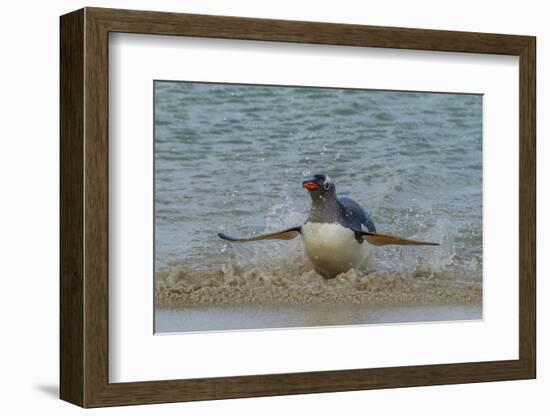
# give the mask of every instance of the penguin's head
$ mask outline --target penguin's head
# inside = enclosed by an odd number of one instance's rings
[[[316,174],[312,178],[307,180],[303,182],[303,187],[308,190],[311,195],[322,196],[333,194],[335,193],[335,186],[330,177],[326,175],[320,174]]]

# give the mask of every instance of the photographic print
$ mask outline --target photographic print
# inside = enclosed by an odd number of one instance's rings
[[[267,19],[84,7],[60,17],[60,172],[59,398],[84,408],[515,380],[536,378],[536,37],[530,36]]]
[[[154,81],[155,333],[283,328],[473,320],[482,319],[482,145],[483,95],[475,94],[192,82],[162,80]]]

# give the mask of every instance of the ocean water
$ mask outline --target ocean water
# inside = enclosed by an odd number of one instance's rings
[[[155,81],[155,268],[156,304],[159,311],[202,311],[202,318],[178,323],[176,330],[253,328],[257,323],[243,324],[242,315],[232,324],[215,318],[208,320],[208,308],[253,309],[255,304],[278,311],[281,305],[327,305],[420,305],[475,305],[478,311],[482,296],[482,95],[181,82]],[[363,205],[372,217],[379,232],[441,243],[439,247],[376,247],[375,272],[367,275],[354,270],[329,281],[316,274],[304,255],[300,238],[290,241],[266,241],[235,245],[218,239],[218,231],[237,236],[248,236],[302,224],[307,218],[310,198],[300,183],[314,173],[328,174],[336,184],[337,195],[351,197]],[[275,311],[271,322],[260,326],[279,326]],[[158,313],[157,321],[167,314]]]

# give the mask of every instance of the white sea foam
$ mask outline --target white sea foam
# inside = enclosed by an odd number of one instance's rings
[[[395,273],[381,272],[363,273],[353,269],[332,279],[325,279],[313,270],[311,266],[305,263],[285,263],[275,267],[271,264],[261,264],[250,266],[241,266],[231,263],[207,270],[199,270],[181,266],[159,271],[156,275],[156,301],[158,306],[181,306],[249,304],[300,304],[334,302],[366,303],[370,305],[437,304],[448,304],[480,303],[482,296],[481,276],[463,276],[452,273],[432,270],[426,267],[418,267],[410,273]]]

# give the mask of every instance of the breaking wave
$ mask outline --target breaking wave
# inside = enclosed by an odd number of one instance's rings
[[[383,248],[373,247],[376,254],[374,272],[367,273],[353,269],[332,279],[325,279],[316,272],[305,256],[300,238],[284,242],[265,241],[260,244],[230,244],[214,239],[211,244],[220,250],[198,253],[201,258],[189,259],[185,262],[173,262],[160,267],[155,274],[155,296],[157,305],[170,307],[257,304],[302,304],[335,302],[349,302],[376,305],[409,305],[482,303],[482,273],[481,262],[474,258],[467,261],[457,254],[453,224],[442,221],[415,238],[441,242],[441,246],[425,248],[387,246]],[[281,229],[281,224],[271,224],[268,228]]]

